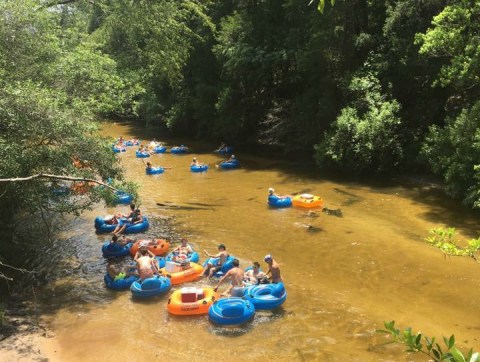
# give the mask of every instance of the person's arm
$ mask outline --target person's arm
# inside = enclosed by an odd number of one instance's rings
[[[214,257],[210,254],[210,253],[205,250],[204,249],[204,254],[210,258]]]
[[[137,260],[140,256],[141,255],[139,251],[140,250],[138,250],[135,255],[134,257],[134,261],[138,261]]]
[[[134,224],[138,224],[143,222],[143,217],[142,215],[138,215],[138,220],[133,223]]]
[[[214,289],[214,290],[216,293],[219,287],[225,279],[227,277],[230,275],[230,271],[225,274],[225,275],[221,277],[218,283]]]

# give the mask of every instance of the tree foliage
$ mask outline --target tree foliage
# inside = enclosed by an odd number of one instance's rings
[[[327,166],[331,165],[349,172],[362,172],[373,171],[381,173],[387,171],[400,163],[402,156],[402,143],[398,134],[398,129],[401,123],[399,116],[400,105],[394,100],[388,100],[382,92],[380,84],[375,75],[371,73],[355,76],[352,80],[349,88],[354,95],[355,101],[349,106],[341,110],[341,114],[333,124],[331,130],[327,132],[322,143],[315,146],[317,162],[322,166]]]
[[[446,361],[459,362],[480,362],[480,354],[471,350],[466,354],[462,353],[456,344],[455,336],[451,335],[449,338],[443,337],[444,346],[443,347],[437,342],[435,337],[431,338],[426,336],[419,332],[416,334],[412,333],[412,329],[410,327],[405,329],[404,331],[401,331],[395,327],[395,321],[391,321],[389,322],[384,322],[385,329],[381,330],[377,330],[377,332],[387,334],[392,338],[391,342],[404,344],[407,348],[406,352],[417,353],[423,353],[436,362]]]

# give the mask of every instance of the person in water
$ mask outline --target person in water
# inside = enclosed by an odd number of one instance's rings
[[[264,260],[268,265],[268,269],[266,273],[267,275],[270,274],[270,278],[272,283],[278,283],[283,282],[283,280],[280,273],[280,269],[278,264],[273,258],[270,254],[269,254],[265,256]]]
[[[122,247],[126,246],[129,242],[130,243],[134,242],[134,240],[123,235],[119,238],[117,235],[113,235],[112,238],[111,242],[110,240],[110,245],[116,244]]]
[[[138,276],[137,270],[131,267],[127,266],[123,268],[119,268],[116,264],[116,259],[114,258],[109,258],[107,264],[107,273],[114,281],[123,279],[130,276]]]
[[[123,222],[121,221],[117,226],[113,232],[115,234],[122,234],[128,226],[132,226],[143,222],[144,220],[142,215],[140,209],[137,208],[133,210],[133,214],[131,214],[131,217],[127,217],[127,220]]]
[[[284,199],[288,197],[290,197],[290,195],[280,195],[276,194],[274,188],[270,187],[268,190],[268,192],[269,196],[273,196],[280,199]]]
[[[209,261],[203,271],[202,276],[202,277],[206,275],[211,278],[215,272],[220,271],[223,265],[227,260],[229,255],[224,244],[220,244],[219,246],[218,244],[218,253],[214,255],[211,254],[204,250],[205,255],[209,257],[210,258],[218,259],[218,260],[215,264],[213,261]]]
[[[136,261],[137,271],[141,281],[159,274],[158,262],[156,262],[155,255],[148,250],[147,246],[141,246],[135,256],[134,260]]]
[[[193,157],[192,161],[190,166],[203,166],[203,163],[199,163],[196,157]]]
[[[220,295],[225,296],[231,296],[234,288],[243,288],[244,284],[243,280],[244,276],[244,272],[239,266],[240,264],[238,259],[233,259],[233,265],[234,267],[228,271],[225,275],[221,277],[217,285],[215,286],[214,291],[217,292],[219,287],[225,279],[230,278],[231,285]]]
[[[177,246],[173,251],[173,261],[177,262],[181,262],[187,259],[189,254],[193,253],[193,250],[189,244],[188,246],[188,240],[182,237],[181,241],[181,245]]]
[[[252,268],[247,271],[245,271],[244,276],[244,282],[250,284],[258,284],[268,282],[268,277],[265,272],[260,271],[260,266],[259,262],[254,262]]]

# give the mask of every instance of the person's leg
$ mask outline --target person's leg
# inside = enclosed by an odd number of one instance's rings
[[[208,275],[210,268],[211,270],[212,264],[208,263],[207,264],[203,271],[201,275],[201,277],[203,277],[207,275]]]
[[[211,267],[209,271],[209,278],[212,278],[214,273],[215,273],[221,269],[221,267],[217,267],[219,266],[215,267]]]

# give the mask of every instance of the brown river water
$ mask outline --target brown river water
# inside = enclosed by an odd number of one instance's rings
[[[229,252],[239,258],[243,268],[258,260],[264,269],[263,255],[271,253],[280,265],[288,295],[286,302],[278,310],[257,312],[253,321],[245,326],[225,328],[212,325],[206,317],[173,317],[166,311],[167,295],[150,301],[132,300],[130,291],[112,292],[104,288],[103,279],[106,264],[101,255],[101,245],[109,236],[95,234],[93,224],[94,216],[126,211],[127,206],[107,207],[101,205],[66,224],[62,240],[51,248],[62,248],[63,267],[57,270],[42,298],[44,317],[60,344],[59,361],[142,361],[149,360],[186,361],[216,360],[283,361],[427,361],[427,356],[406,354],[400,345],[385,345],[386,337],[374,331],[383,327],[383,321],[395,320],[400,329],[410,326],[415,330],[439,338],[454,333],[461,349],[480,350],[480,313],[476,310],[480,299],[480,267],[472,258],[445,258],[441,252],[423,241],[430,228],[454,226],[462,239],[478,237],[478,218],[454,202],[446,200],[436,188],[417,184],[377,186],[329,179],[314,169],[303,169],[291,162],[237,152],[242,168],[230,171],[220,171],[213,166],[222,158],[211,151],[215,146],[179,140],[165,140],[154,132],[139,131],[125,124],[110,124],[103,130],[108,136],[165,141],[167,146],[186,144],[192,149],[189,155],[159,154],[148,159],[155,165],[173,167],[162,175],[146,176],[142,160],[135,158],[133,147],[120,156],[127,178],[140,183],[141,209],[153,221],[146,236],[172,237],[175,244],[183,235],[200,250],[215,252],[217,244],[225,243]],[[342,210],[343,217],[326,214],[317,209],[314,214],[300,208],[270,209],[266,203],[268,187],[274,187],[278,193],[308,192],[323,197],[325,207]],[[191,173],[189,167],[192,155],[211,166],[205,174]],[[207,280],[200,280],[193,285],[209,284]]]

